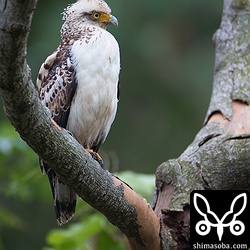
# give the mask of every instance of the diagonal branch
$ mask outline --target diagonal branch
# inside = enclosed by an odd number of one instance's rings
[[[97,162],[93,160],[89,153],[65,131],[60,129],[51,122],[49,111],[42,105],[32,82],[30,70],[26,62],[26,46],[32,18],[33,12],[36,6],[37,1],[33,0],[11,1],[5,0],[0,2],[0,89],[5,109],[5,113],[22,138],[41,157],[55,170],[62,180],[78,194],[83,199],[103,214],[127,236],[132,249],[160,249],[159,224],[158,219],[150,207],[143,199],[124,183],[113,176],[107,171],[103,170]]]

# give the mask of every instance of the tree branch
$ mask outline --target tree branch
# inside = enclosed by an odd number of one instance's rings
[[[249,62],[250,60],[249,50],[250,44],[250,28],[249,24],[250,14],[250,2],[237,0],[224,0],[224,6],[223,15],[220,27],[215,34],[213,40],[215,44],[216,56],[213,89],[210,105],[205,120],[205,125],[196,136],[193,142],[178,159],[170,160],[159,166],[157,170],[154,209],[161,221],[162,228],[161,233],[163,248],[185,249],[189,248],[189,229],[190,224],[189,213],[189,198],[192,190],[215,189],[239,189],[250,190],[250,184],[249,180],[250,172],[249,164],[250,160],[249,150],[250,146],[250,84],[249,80],[250,68]]]
[[[125,184],[100,167],[100,165],[84,150],[82,146],[65,131],[60,129],[51,122],[49,111],[41,104],[31,79],[30,70],[26,62],[26,46],[32,18],[33,12],[36,6],[37,0],[7,1],[0,2],[0,88],[6,114],[9,119],[20,135],[34,151],[46,161],[67,185],[73,189],[80,197],[96,209],[102,213],[127,236],[131,249],[160,249],[159,225],[159,221],[149,205],[137,194]]]

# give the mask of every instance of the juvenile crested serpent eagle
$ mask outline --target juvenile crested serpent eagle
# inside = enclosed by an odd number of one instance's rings
[[[115,39],[106,29],[109,24],[119,25],[117,19],[111,15],[111,10],[104,0],[78,0],[77,2],[67,7],[63,14],[64,23],[61,29],[61,43],[55,52],[48,57],[42,65],[39,72],[37,82],[37,86],[40,98],[43,104],[50,110],[52,119],[61,127],[69,130],[80,144],[100,161],[97,151],[106,138],[115,117],[119,95],[119,79],[120,63],[119,46]],[[62,182],[54,171],[40,158],[40,163],[42,170],[46,172],[49,178],[52,191],[57,219],[59,225],[66,223],[74,215],[76,203],[76,196],[75,192]]]

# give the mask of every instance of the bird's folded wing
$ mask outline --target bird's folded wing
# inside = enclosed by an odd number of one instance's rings
[[[49,109],[51,113],[51,116],[56,123],[62,127],[66,129],[67,121],[68,117],[72,100],[76,89],[77,83],[75,76],[75,72],[71,58],[70,53],[70,49],[66,48],[59,47],[53,54],[48,57],[42,65],[39,72],[37,81],[37,85],[39,96],[41,100]]]

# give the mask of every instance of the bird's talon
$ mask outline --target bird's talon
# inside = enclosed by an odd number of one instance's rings
[[[89,152],[91,154],[92,158],[98,162],[102,167],[103,165],[103,160],[100,155],[96,152],[95,152],[91,149],[86,149],[88,153]]]

